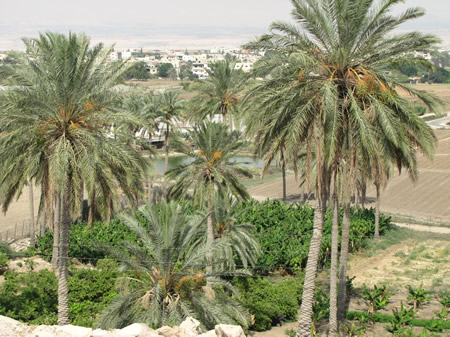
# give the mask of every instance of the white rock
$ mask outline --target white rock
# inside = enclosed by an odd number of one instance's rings
[[[179,327],[175,326],[175,327],[164,326],[160,328],[155,331],[161,336],[168,337],[189,337],[189,336],[184,330]]]
[[[83,327],[71,325],[63,325],[65,326],[61,326],[57,327],[56,332],[59,337],[62,334],[66,334],[70,336],[71,337],[91,337],[92,335],[92,329],[90,328]]]
[[[217,337],[216,332],[215,334],[215,330],[211,330],[207,332],[199,335],[196,337]]]
[[[102,337],[107,335],[108,333],[108,331],[100,329],[94,329],[92,333],[92,337]]]
[[[202,333],[202,331],[200,327],[200,322],[191,317],[187,317],[179,326],[180,328],[185,330],[186,334],[191,337],[194,337]]]
[[[29,327],[22,323],[11,318],[3,316],[0,316],[0,337],[12,337],[21,336],[25,334],[31,330]]]
[[[37,327],[32,331],[33,332],[27,334],[26,337],[71,337],[69,334],[65,333],[61,333],[57,335],[56,330],[57,326],[50,326],[42,325]]]
[[[218,337],[245,337],[242,327],[233,325],[220,324],[215,326],[215,332],[217,336]]]
[[[135,323],[133,324],[128,326],[120,330],[116,330],[116,333],[122,336],[132,337],[133,336],[142,336],[146,335],[146,336],[152,333],[156,335],[157,335],[155,332],[146,325],[141,323]]]

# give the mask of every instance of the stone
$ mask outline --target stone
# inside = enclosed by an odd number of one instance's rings
[[[21,336],[28,333],[32,329],[30,328],[24,324],[11,318],[3,316],[0,316],[0,337],[12,337]]]
[[[66,334],[70,336],[71,337],[91,337],[92,335],[92,329],[90,328],[83,327],[71,325],[63,325],[65,326],[60,326],[56,328],[56,332],[58,336],[59,337],[60,334]]]
[[[186,334],[191,337],[194,337],[202,333],[202,331],[200,327],[200,322],[191,317],[187,317],[180,325],[179,327],[185,330]]]
[[[57,334],[56,331],[57,326],[50,326],[42,325],[37,327],[32,331],[33,332],[27,334],[26,337],[71,337],[69,334],[65,333],[61,333]]]
[[[218,337],[245,337],[244,331],[243,331],[242,327],[233,325],[220,324],[215,326],[215,332],[217,336]]]
[[[217,337],[216,332],[215,334],[215,330],[211,330],[207,332],[199,335],[196,337]]]
[[[146,325],[141,323],[134,323],[120,330],[116,330],[116,333],[121,336],[133,337],[137,336],[141,337],[142,336],[148,336],[152,334],[156,336],[158,335],[151,329]]]
[[[160,328],[155,331],[161,336],[168,337],[189,337],[189,336],[184,330],[179,327],[175,326],[175,327],[164,326]]]
[[[92,337],[102,337],[107,335],[108,333],[108,331],[100,329],[94,329],[92,333]]]

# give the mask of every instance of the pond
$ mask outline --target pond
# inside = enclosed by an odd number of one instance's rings
[[[231,161],[241,163],[243,166],[259,168],[262,168],[264,163],[261,159],[255,158],[251,156],[236,156],[231,159]],[[190,157],[184,156],[173,156],[169,158],[169,169],[175,168],[175,167],[188,164],[194,160]],[[157,157],[152,160],[153,167],[156,174],[162,175],[164,171],[164,164],[165,162],[164,157]]]

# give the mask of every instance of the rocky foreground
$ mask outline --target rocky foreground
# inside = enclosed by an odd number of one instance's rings
[[[144,324],[136,323],[122,329],[106,330],[88,328],[70,325],[60,326],[49,326],[45,325],[35,326],[30,326],[10,318],[4,316],[0,316],[0,337],[162,337],[246,337],[240,326],[228,325],[222,324],[216,325],[214,330],[203,332],[198,321],[189,317],[179,326],[173,327],[165,326],[155,330],[150,328]]]

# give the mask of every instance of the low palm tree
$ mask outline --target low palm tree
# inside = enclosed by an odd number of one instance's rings
[[[204,273],[206,252],[216,247],[205,245],[201,239],[204,225],[204,217],[188,216],[186,208],[180,204],[163,202],[157,205],[150,205],[137,209],[138,217],[127,215],[120,216],[121,220],[138,235],[141,244],[123,242],[120,248],[108,249],[111,254],[121,262],[121,271],[125,274],[117,280],[117,287],[120,293],[100,317],[96,325],[102,328],[120,328],[136,322],[142,322],[153,328],[158,328],[164,325],[178,325],[188,316],[193,316],[201,322],[203,326],[209,329],[219,323],[238,324],[248,328],[250,315],[226,293],[238,295],[231,284],[221,279]]]
[[[242,146],[242,142],[237,137],[237,133],[230,133],[227,126],[220,123],[216,123],[208,121],[195,128],[191,135],[194,144],[198,151],[194,151],[192,147],[186,145],[178,149],[194,160],[188,164],[177,167],[167,172],[166,177],[174,181],[173,185],[169,187],[168,196],[174,198],[183,198],[192,197],[194,204],[202,206],[206,203],[208,211],[207,230],[207,241],[210,245],[214,240],[215,236],[214,221],[214,204],[216,192],[230,193],[239,200],[245,200],[249,199],[249,195],[246,189],[239,180],[238,175],[252,177],[251,171],[245,167],[232,160],[232,158]],[[211,262],[212,256],[209,256]]]
[[[80,207],[80,183],[82,179],[87,186],[95,186],[94,181],[101,177],[105,188],[116,192],[120,189],[128,190],[133,197],[143,191],[142,182],[149,164],[130,143],[130,135],[123,133],[116,134],[112,126],[131,122],[131,116],[117,110],[115,85],[120,83],[125,64],[121,62],[109,63],[108,56],[111,50],[100,44],[90,48],[86,35],[46,33],[35,39],[23,39],[28,54],[14,54],[16,64],[11,68],[6,89],[1,92],[0,121],[0,153],[2,160],[1,167],[0,188],[8,193],[2,207],[7,206],[13,196],[20,194],[23,186],[28,179],[35,178],[41,185],[47,207],[52,211],[53,204],[51,197],[57,192],[62,198],[62,209],[59,240],[58,324],[68,324],[68,239],[70,226]]]

